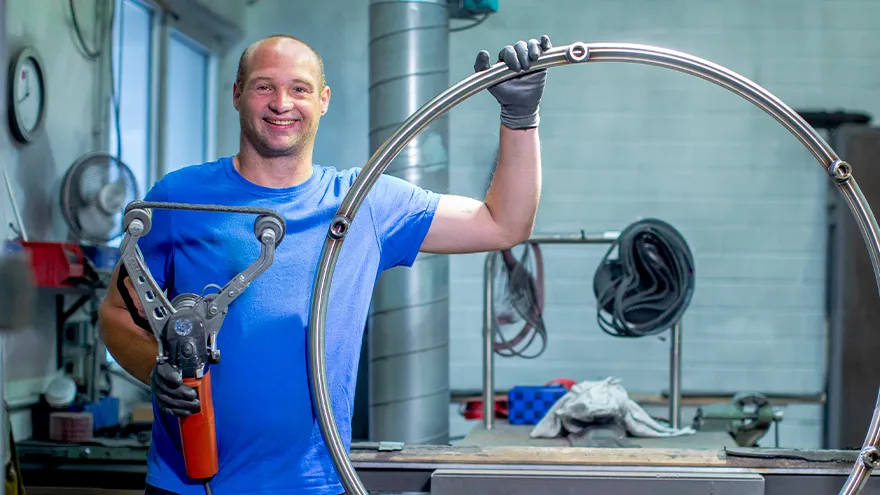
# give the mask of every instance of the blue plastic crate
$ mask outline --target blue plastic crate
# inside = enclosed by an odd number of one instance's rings
[[[510,424],[525,425],[537,424],[558,400],[567,393],[567,389],[560,385],[553,385],[545,386],[518,386],[511,388],[508,394],[508,420]]]
[[[91,413],[93,417],[93,426],[95,430],[103,428],[115,427],[119,425],[119,399],[115,397],[105,397],[95,404],[85,404],[82,411]]]

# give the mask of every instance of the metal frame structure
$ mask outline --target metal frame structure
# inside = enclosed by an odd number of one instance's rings
[[[489,253],[486,257],[484,265],[483,330],[483,375],[482,406],[483,426],[487,431],[494,428],[494,372],[495,366],[493,321],[495,316],[492,306],[493,295],[492,278],[496,257]],[[669,421],[671,427],[677,429],[681,427],[681,321],[679,320],[670,329],[670,358]],[[606,232],[598,234],[587,234],[582,230],[579,234],[561,234],[532,236],[526,243],[533,244],[610,244],[618,240],[619,232]]]
[[[329,394],[324,340],[327,308],[333,274],[345,237],[357,212],[375,183],[394,158],[411,140],[434,120],[464,100],[493,85],[518,75],[499,61],[489,69],[468,76],[428,102],[406,120],[373,154],[343,200],[334,218],[330,223],[315,279],[309,326],[309,359],[312,402],[317,414],[322,435],[347,493],[351,495],[368,495],[349,458],[337,427]],[[791,132],[813,155],[844,197],[858,225],[869,252],[876,281],[880,289],[880,228],[865,198],[853,177],[851,168],[800,115],[767,90],[743,76],[717,64],[682,52],[641,44],[575,42],[551,49],[540,56],[530,70],[534,71],[566,65],[577,65],[587,62],[630,62],[666,68],[693,75],[727,89],[757,106]],[[861,492],[871,473],[880,463],[880,395],[874,411],[863,446],[839,495],[855,495]]]

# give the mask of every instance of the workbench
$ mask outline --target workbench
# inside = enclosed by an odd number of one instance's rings
[[[544,438],[532,438],[528,435],[535,425],[514,425],[502,419],[496,419],[491,430],[487,430],[482,423],[477,423],[465,438],[455,443],[460,446],[481,446],[492,447],[496,446],[521,447],[557,447],[564,448],[573,446],[566,437]],[[638,448],[691,449],[710,450],[717,450],[729,447],[736,447],[736,441],[725,431],[699,431],[694,434],[671,437],[634,438],[629,436],[626,441]]]
[[[379,443],[357,443],[352,446],[352,463],[370,491],[425,493],[441,495],[455,490],[460,495],[503,493],[508,495],[533,494],[539,489],[544,494],[583,492],[584,483],[611,483],[615,494],[644,493],[685,495],[711,492],[720,495],[724,493],[778,495],[809,494],[836,494],[844,482],[856,457],[856,451],[805,450],[725,447],[718,449],[672,448],[599,448],[543,446],[456,445],[452,446],[399,445]],[[66,456],[42,456],[34,449],[26,448],[21,451],[21,467],[29,495],[77,495],[81,493],[116,495],[141,493],[145,476],[146,446],[141,449],[142,460],[137,460],[132,447],[126,447],[128,455],[91,458],[69,450]],[[880,495],[880,482],[874,475],[862,493]],[[73,488],[88,489],[76,493]]]

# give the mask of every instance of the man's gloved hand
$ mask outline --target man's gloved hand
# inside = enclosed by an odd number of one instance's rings
[[[494,96],[501,106],[501,123],[510,129],[524,129],[537,127],[539,123],[538,109],[544,90],[546,78],[546,69],[510,78],[487,89]],[[530,69],[532,63],[552,47],[548,35],[543,35],[540,40],[519,41],[515,44],[505,46],[499,54],[498,61],[503,61],[513,71],[522,72]],[[477,56],[474,66],[476,72],[488,69],[491,65],[489,53],[483,49]]]
[[[178,417],[184,417],[199,411],[200,406],[196,391],[192,388],[182,383],[182,375],[168,363],[161,364],[157,362],[152,370],[150,384],[152,392],[156,399],[160,409]]]

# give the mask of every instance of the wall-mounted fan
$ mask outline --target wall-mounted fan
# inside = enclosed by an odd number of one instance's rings
[[[61,185],[61,210],[74,238],[77,242],[89,244],[105,244],[123,235],[122,218],[125,206],[139,197],[137,182],[130,168],[113,155],[101,152],[93,152],[82,156],[67,170]]]

